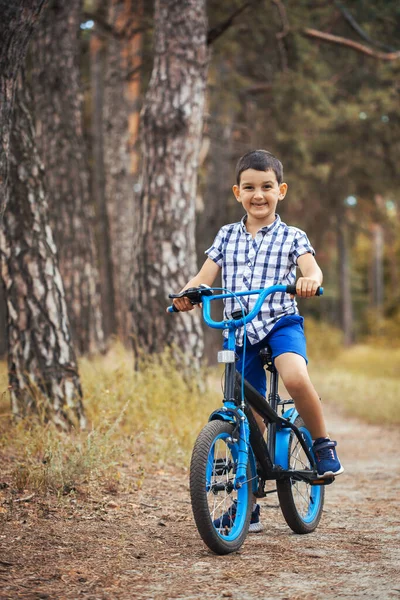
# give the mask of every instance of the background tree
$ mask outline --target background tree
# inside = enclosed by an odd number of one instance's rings
[[[50,0],[31,44],[32,81],[37,144],[44,165],[50,222],[58,252],[60,270],[63,281],[70,322],[76,349],[81,353],[101,351],[104,345],[96,246],[93,232],[94,218],[89,191],[89,172],[82,126],[82,96],[80,70],[80,50],[79,35],[82,11],[82,0],[73,0],[67,3],[57,0]]]
[[[396,105],[399,62],[396,46],[399,17],[394,2],[352,5],[353,25],[344,16],[342,3],[319,3],[309,15],[310,2],[276,2],[248,6],[230,29],[214,43],[209,83],[213,82],[213,72],[218,85],[209,88],[210,105],[217,100],[216,118],[221,125],[228,118],[232,122],[233,154],[230,167],[232,181],[235,159],[244,151],[252,147],[266,147],[282,158],[289,187],[288,197],[280,208],[283,219],[306,229],[315,246],[325,274],[326,298],[315,307],[309,303],[302,306],[303,312],[324,310],[324,317],[345,328],[347,339],[352,339],[355,332],[363,331],[363,315],[369,306],[368,289],[356,274],[360,258],[356,251],[357,230],[348,222],[356,213],[358,222],[363,221],[363,236],[373,213],[370,209],[379,190],[384,189],[385,200],[395,200],[393,161],[400,157],[398,140],[399,122]],[[385,40],[384,58],[371,45],[371,52],[364,52],[365,37],[360,49],[360,32],[369,32],[368,40]],[[221,20],[222,5],[209,0],[211,29]],[[216,158],[211,145],[204,171],[206,178]],[[224,195],[227,211],[237,211],[228,188]],[[336,45],[327,44],[324,35],[316,37],[318,31],[334,34]],[[346,200],[351,194],[358,200],[353,208],[346,205]],[[341,215],[342,234],[337,236],[337,214]],[[203,198],[206,207],[214,201],[212,194]],[[349,260],[343,269],[343,249]],[[352,321],[351,314],[357,314],[357,324]],[[232,11],[239,6],[237,2],[232,4]],[[309,35],[309,27],[313,26],[313,36]],[[249,42],[243,51],[243,39]],[[344,299],[342,289],[349,289]],[[343,281],[346,274],[351,281]]]
[[[141,100],[143,28],[144,24],[144,7],[142,1],[111,0],[107,19],[113,32],[107,36],[106,52],[104,70],[104,106],[102,123],[104,151],[105,183],[105,192],[109,226],[115,300],[116,325],[119,337],[126,340],[129,333],[126,329],[130,291],[127,283],[131,271],[132,253],[132,237],[135,226],[134,203],[134,195],[138,190],[139,162],[139,141],[138,137]]]
[[[3,280],[6,288],[8,311],[8,366],[11,401],[13,413],[18,416],[23,416],[34,410],[64,427],[74,424],[86,425],[81,398],[82,394],[71,336],[63,285],[58,267],[56,249],[49,224],[47,202],[43,185],[43,172],[35,141],[35,133],[31,115],[32,110],[27,83],[19,86],[14,124],[11,134],[10,166],[9,173],[10,198],[4,218],[0,241]]]
[[[165,314],[166,297],[171,290],[179,290],[196,271],[195,238],[195,206],[197,171],[201,137],[207,67],[206,26],[205,4],[203,0],[177,1],[157,0],[155,6],[154,65],[142,113],[142,188],[136,209],[138,216],[134,239],[132,299],[132,329],[135,346],[149,352],[159,351],[168,343],[174,342],[191,356],[199,357],[203,353],[199,314],[189,315],[185,318],[173,319]]]
[[[34,28],[46,0],[16,0],[11,3],[6,0],[0,0],[0,37],[1,41],[0,48],[0,216],[4,212],[8,199],[8,157],[13,105],[18,72],[25,59],[26,49]]]
[[[113,270],[111,245],[110,226],[105,185],[106,176],[105,169],[105,156],[103,122],[104,118],[104,75],[107,52],[107,39],[103,31],[96,25],[90,37],[90,89],[91,95],[90,110],[90,118],[91,130],[90,141],[92,164],[92,195],[96,213],[96,227],[101,286],[102,309],[104,320],[104,331],[106,338],[117,333],[115,286],[115,275]],[[96,16],[102,23],[107,22],[108,2],[99,4]]]

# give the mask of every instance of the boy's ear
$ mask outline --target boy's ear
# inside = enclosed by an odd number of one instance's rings
[[[238,186],[235,184],[232,188],[232,190],[235,196],[236,200],[240,201],[239,200],[240,190]]]
[[[289,186],[285,183],[281,183],[279,187],[280,194],[279,195],[279,201],[283,200],[286,195],[288,187]]]

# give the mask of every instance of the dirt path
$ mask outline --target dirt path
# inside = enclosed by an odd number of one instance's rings
[[[339,439],[341,459],[347,471],[328,489],[324,514],[317,532],[306,536],[295,536],[287,527],[274,498],[262,502],[262,519],[265,526],[264,532],[249,536],[239,554],[222,557],[212,555],[200,540],[192,520],[188,489],[187,473],[177,470],[159,471],[148,477],[141,492],[101,497],[89,501],[67,500],[61,508],[48,501],[30,500],[13,504],[10,513],[9,490],[0,490],[0,504],[3,512],[0,533],[0,599],[81,599],[90,600],[176,598],[195,600],[209,598],[231,598],[239,600],[267,600],[272,599],[305,600],[343,598],[362,598],[373,599],[400,598],[400,515],[399,508],[400,486],[400,432],[376,426],[366,426],[338,415],[331,410],[327,412],[331,432]]]

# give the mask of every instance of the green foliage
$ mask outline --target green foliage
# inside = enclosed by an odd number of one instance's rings
[[[351,39],[377,51],[388,51],[363,40],[348,23],[335,3],[289,0],[280,6],[285,10],[285,33],[280,42],[277,36],[284,28],[276,3],[258,2],[245,11],[235,25],[214,43],[210,72],[210,106],[215,117],[230,122],[234,139],[232,165],[240,154],[252,147],[266,147],[282,159],[289,188],[288,196],[279,209],[284,221],[305,229],[317,250],[317,257],[326,276],[327,284],[338,305],[340,294],[337,272],[332,266],[336,261],[336,241],[333,229],[338,219],[348,228],[352,272],[356,329],[362,335],[370,322],[365,316],[366,305],[370,302],[371,244],[364,243],[374,221],[382,222],[388,231],[385,250],[385,308],[387,318],[393,313],[393,305],[400,300],[400,291],[393,289],[393,281],[400,276],[392,247],[399,247],[400,231],[397,215],[400,209],[397,169],[400,157],[400,120],[398,108],[398,88],[400,60],[388,61],[374,59],[347,47],[327,43],[302,35],[307,27]],[[399,50],[400,10],[397,2],[359,0],[351,3],[342,3],[370,39]],[[230,14],[222,3],[210,0],[208,6],[211,26]],[[346,208],[345,199],[351,195],[357,197],[357,206]],[[376,197],[383,197],[382,207],[377,208]],[[338,309],[329,312],[335,322]],[[237,1],[231,6],[232,11],[240,5]]]

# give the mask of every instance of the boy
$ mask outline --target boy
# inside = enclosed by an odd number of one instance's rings
[[[223,287],[235,292],[247,289],[258,289],[277,284],[295,284],[297,265],[302,275],[296,282],[297,295],[307,298],[313,296],[322,282],[322,273],[314,257],[315,253],[305,233],[299,229],[283,224],[276,212],[277,205],[285,198],[288,187],[283,181],[283,168],[281,162],[266,150],[255,150],[247,153],[239,159],[236,168],[236,184],[233,189],[236,200],[241,203],[246,213],[240,222],[224,226],[219,231],[212,246],[206,252],[208,257],[199,272],[183,289],[204,284],[212,286],[218,272],[222,268]],[[262,394],[266,395],[266,376],[258,352],[268,344],[271,348],[275,365],[288,392],[294,400],[297,409],[314,439],[313,450],[316,459],[318,474],[321,478],[340,474],[344,470],[339,461],[335,449],[336,443],[328,437],[320,401],[308,375],[305,337],[303,330],[303,318],[299,316],[295,299],[286,294],[274,294],[268,298],[257,317],[246,328],[246,332],[239,330],[236,342],[236,351],[238,355],[237,370],[242,371],[243,335],[247,335],[244,377]],[[249,531],[260,531],[259,506],[255,504]],[[172,301],[178,310],[185,311],[195,308],[186,297]],[[232,313],[240,307],[234,298],[225,301],[225,318],[230,318]],[[242,299],[245,309],[249,312],[257,301],[253,295]],[[255,417],[262,430],[266,427],[260,416],[255,412]]]

